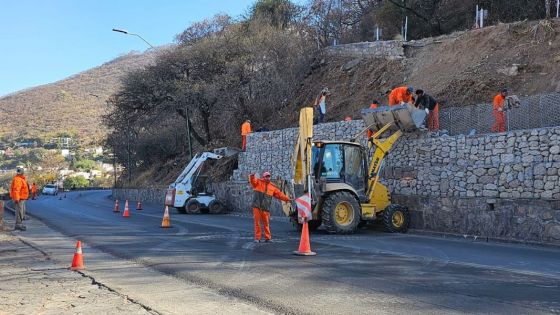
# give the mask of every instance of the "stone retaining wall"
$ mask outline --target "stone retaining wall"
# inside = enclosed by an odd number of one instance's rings
[[[387,159],[382,174],[384,183],[389,186],[394,195],[395,201],[408,206],[413,217],[413,228],[428,231],[475,235],[481,237],[499,238],[522,241],[560,244],[560,127],[513,131],[505,133],[470,136],[437,136],[427,133],[404,136],[397,144]],[[248,150],[240,154],[239,168],[235,173],[235,180],[224,184],[219,193],[235,211],[246,211],[250,208],[251,191],[245,179],[248,174],[271,170],[273,177],[292,178],[290,161],[298,129],[293,128],[266,133],[256,133],[248,136]],[[327,140],[352,138],[363,126],[361,120],[320,125],[315,127],[315,138]],[[278,206],[273,213],[282,214]]]
[[[365,57],[377,57],[391,59],[401,59],[405,57],[403,45],[403,41],[378,41],[374,42],[366,42],[347,44],[325,47],[325,53],[329,55],[348,57],[364,58]]]
[[[127,200],[133,204],[139,200],[144,203],[154,203],[163,205],[164,204],[166,189],[148,188],[143,188],[141,189],[112,189],[112,195],[113,199],[118,199],[122,201]]]

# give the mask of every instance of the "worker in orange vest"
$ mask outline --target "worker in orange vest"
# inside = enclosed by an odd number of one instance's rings
[[[35,182],[34,184],[33,182],[31,188],[32,196],[32,200],[36,200],[37,198],[37,190]]]
[[[290,198],[281,192],[271,181],[271,174],[265,171],[262,175],[262,179],[257,179],[254,174],[249,174],[249,181],[254,190],[253,203],[252,202],[254,220],[255,238],[255,242],[260,242],[262,234],[260,226],[261,222],[264,230],[265,242],[270,242],[272,238],[270,230],[270,209],[273,197],[286,202],[290,202]]]
[[[375,109],[379,107],[379,101],[375,100],[373,100],[369,107],[369,109]],[[371,129],[368,129],[367,133],[367,137],[368,139],[372,137],[375,131]]]
[[[491,130],[493,132],[506,132],[506,122],[505,109],[504,104],[505,106],[505,100],[508,95],[508,89],[502,89],[499,94],[494,97],[493,104],[493,115],[495,119],[495,122]]]
[[[24,172],[23,168],[18,167],[15,175],[11,183],[10,196],[14,203],[15,207],[15,217],[16,221],[14,230],[18,230],[25,231],[26,227],[22,224],[25,216],[25,202],[29,197],[29,193],[27,181]]]
[[[389,95],[389,106],[402,105],[406,103],[408,103],[412,104],[414,101],[413,93],[414,91],[413,87],[409,86],[410,87],[402,86],[404,87],[399,87],[392,90]]]
[[[242,145],[242,151],[246,151],[247,135],[248,135],[251,133],[252,133],[251,121],[249,120],[245,120],[241,127]]]

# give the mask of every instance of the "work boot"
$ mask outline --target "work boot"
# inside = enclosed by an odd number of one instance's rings
[[[15,230],[26,231],[26,227],[22,225],[16,225],[14,229]]]
[[[266,239],[265,242],[268,243],[274,242],[271,240],[273,239]]]
[[[254,240],[255,243],[260,243],[260,240]]]

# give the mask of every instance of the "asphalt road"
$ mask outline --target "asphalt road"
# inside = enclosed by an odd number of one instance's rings
[[[309,314],[531,314],[560,313],[560,250],[556,249],[507,244],[488,243],[472,239],[448,239],[407,234],[390,234],[372,229],[363,229],[351,236],[329,235],[319,231],[311,235],[312,249],[319,254],[314,257],[300,257],[292,255],[292,251],[298,249],[299,235],[283,217],[272,221],[273,243],[252,243],[252,219],[233,215],[183,215],[170,210],[172,229],[160,229],[163,207],[144,204],[144,210],[136,211],[131,203],[131,217],[123,218],[121,213],[112,213],[113,201],[108,198],[110,191],[69,193],[67,198],[41,196],[40,200],[28,202],[29,213],[64,234],[81,240],[101,251],[137,262],[187,283],[201,286],[223,296],[235,297],[264,311],[276,313]]]

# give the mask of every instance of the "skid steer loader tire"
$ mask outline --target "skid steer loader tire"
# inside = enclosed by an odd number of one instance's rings
[[[176,208],[177,212],[178,212],[182,214],[186,214],[186,210],[185,207],[178,207]]]
[[[328,233],[343,234],[350,234],[355,232],[361,219],[361,210],[358,201],[352,193],[345,191],[340,191],[328,195],[325,200],[321,211],[322,223],[327,231]]]
[[[223,213],[225,209],[224,205],[220,201],[215,199],[210,202],[208,206],[209,213],[214,214],[219,214]]]
[[[201,213],[201,207],[200,203],[196,200],[194,199],[192,199],[188,201],[185,207],[187,213],[190,214],[197,214]]]
[[[410,224],[410,215],[407,207],[402,206],[393,204],[387,207],[383,212],[382,219],[385,226],[388,231],[392,233],[406,233]]]

